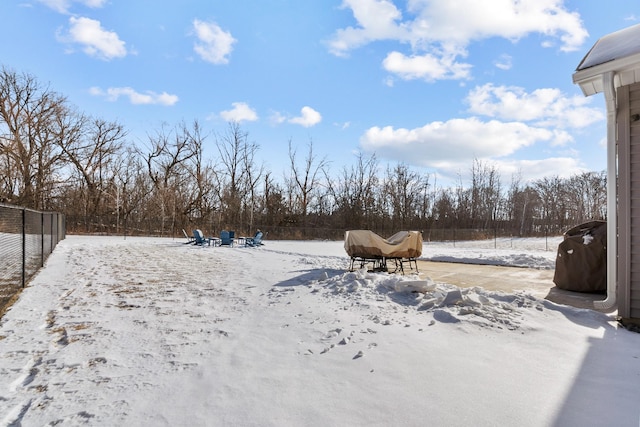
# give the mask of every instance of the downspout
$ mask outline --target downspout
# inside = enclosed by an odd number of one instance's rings
[[[617,278],[617,160],[616,127],[616,115],[617,107],[616,92],[614,82],[615,75],[613,71],[609,71],[603,75],[603,84],[607,114],[607,295],[606,300],[594,301],[594,308],[600,310],[608,310],[616,306]]]

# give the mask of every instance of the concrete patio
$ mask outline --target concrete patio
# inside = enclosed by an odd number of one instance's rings
[[[526,291],[538,297],[560,304],[568,305],[573,307],[594,309],[593,301],[605,299],[605,294],[597,294],[573,292],[557,288],[553,282],[554,270],[549,270],[513,267],[425,261],[419,259],[418,266],[421,278],[430,278],[436,282],[447,283],[461,287],[472,287],[479,286],[489,290],[493,290],[505,292]],[[605,312],[612,313],[614,309]]]

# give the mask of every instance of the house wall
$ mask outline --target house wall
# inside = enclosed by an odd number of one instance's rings
[[[640,83],[619,87],[617,96],[618,104],[617,111],[618,171],[618,314],[624,318],[640,319]]]

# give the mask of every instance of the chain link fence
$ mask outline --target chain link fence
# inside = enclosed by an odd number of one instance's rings
[[[56,212],[42,212],[14,206],[0,204],[0,313],[2,313],[15,296],[44,264],[46,260],[60,240],[64,239],[66,234],[65,219],[64,215]]]

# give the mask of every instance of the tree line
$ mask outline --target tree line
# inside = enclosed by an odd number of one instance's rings
[[[39,210],[54,210],[66,214],[68,232],[176,236],[184,229],[202,228],[207,235],[214,235],[223,229],[232,229],[244,235],[261,228],[271,238],[341,238],[347,229],[369,229],[386,236],[403,229],[421,230],[426,238],[445,239],[449,230],[466,230],[482,238],[495,233],[523,236],[561,233],[569,227],[589,220],[606,218],[606,173],[586,172],[567,178],[553,176],[526,183],[516,175],[505,184],[496,166],[480,160],[473,161],[466,180],[460,176],[457,184],[448,188],[438,187],[433,174],[423,173],[403,163],[381,165],[375,155],[357,154],[352,165],[333,171],[327,159],[317,157],[311,140],[301,151],[289,140],[289,169],[278,178],[259,159],[260,146],[251,140],[239,123],[230,122],[222,132],[210,133],[204,130],[198,121],[162,125],[148,133],[145,141],[131,141],[123,124],[86,115],[70,105],[66,98],[30,75],[4,67],[0,71],[0,201]],[[218,153],[213,158],[205,158],[203,147],[212,140]]]

